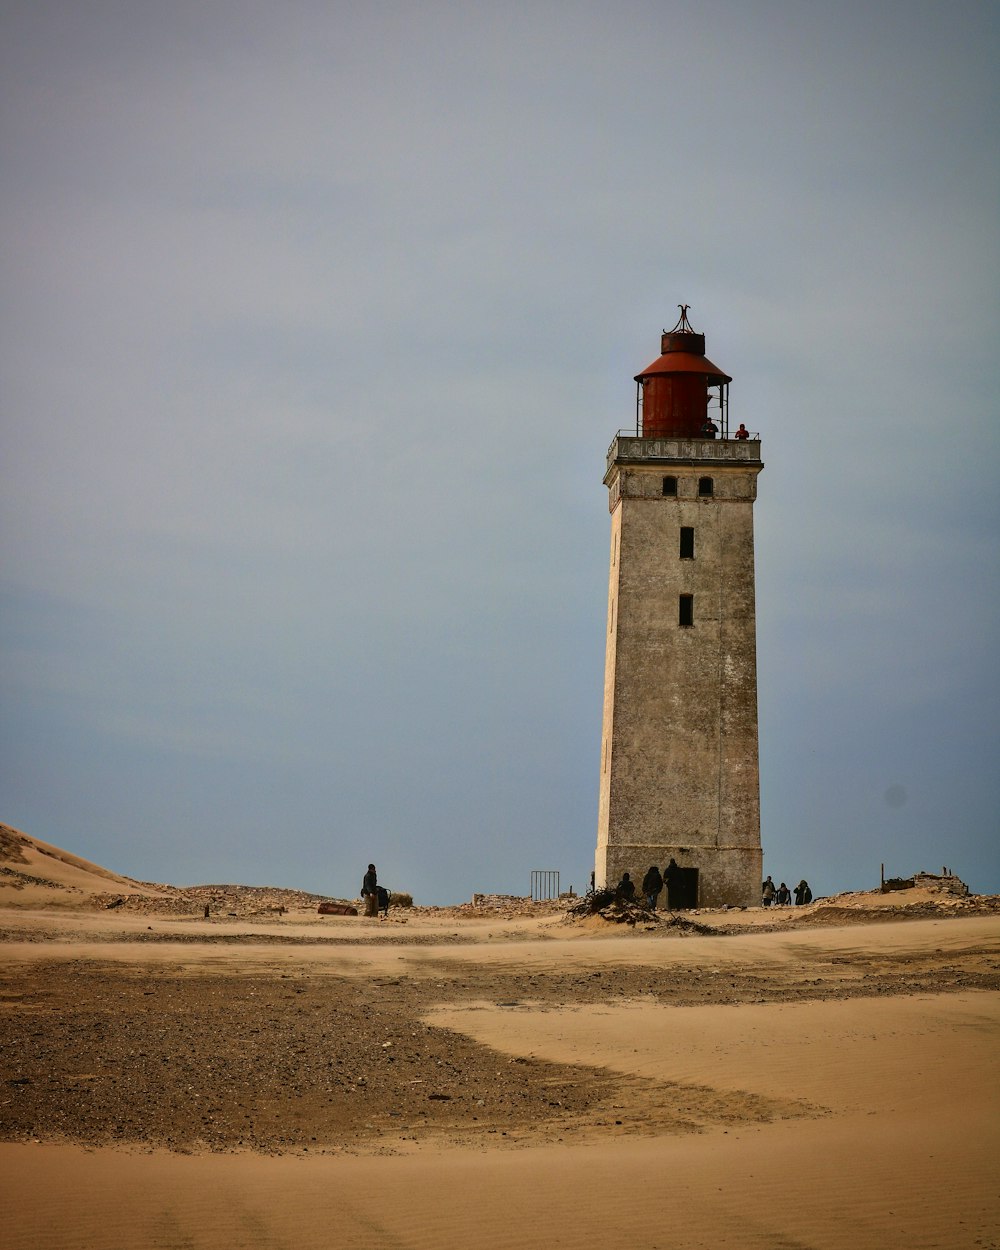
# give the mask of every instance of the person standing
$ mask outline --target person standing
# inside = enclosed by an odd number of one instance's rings
[[[786,883],[782,881],[779,886],[775,898],[776,905],[785,906],[790,905],[791,901],[791,893]]]
[[[666,888],[667,902],[667,909],[672,910],[678,906],[678,890],[680,882],[681,870],[672,856],[669,863],[663,871],[663,880]]]
[[[642,886],[642,891],[650,910],[656,910],[657,899],[663,887],[663,880],[658,868],[654,865],[649,868],[643,879]]]
[[[377,873],[375,865],[370,863],[363,880],[361,895],[365,902],[365,915],[371,917],[377,916],[378,908],[378,896]]]
[[[807,882],[803,878],[795,889],[794,894],[796,905],[801,906],[807,904],[812,901],[812,892]]]
[[[762,903],[764,907],[771,907],[776,891],[772,878],[769,874],[763,883],[762,888]]]

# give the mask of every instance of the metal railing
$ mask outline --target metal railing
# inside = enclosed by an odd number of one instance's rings
[[[699,436],[664,434],[654,436],[661,439],[682,439],[686,441],[703,441],[708,443],[717,442],[741,442],[745,441],[760,442],[762,437],[759,432],[748,431],[748,439],[738,439],[733,435],[723,435],[710,438],[699,438]],[[617,439],[622,437],[627,438],[644,438],[642,431],[630,427],[617,430],[609,447],[609,452]]]
[[[545,901],[558,898],[560,894],[560,875],[558,871],[552,870],[531,870],[531,901]]]

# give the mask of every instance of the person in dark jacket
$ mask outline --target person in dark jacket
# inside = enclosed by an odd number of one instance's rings
[[[630,877],[630,875],[626,870],[623,875],[616,889],[616,894],[618,898],[630,902],[634,901],[635,897],[635,886]]]
[[[812,901],[812,892],[807,882],[803,878],[794,890],[795,903],[800,906],[807,904]]]
[[[775,903],[780,906],[786,906],[791,904],[791,892],[785,882],[781,881],[775,896]]]
[[[677,906],[678,900],[677,895],[680,882],[681,870],[672,856],[669,863],[663,871],[663,881],[666,888],[667,900],[667,909],[671,910]]]
[[[650,909],[655,911],[657,899],[663,887],[663,880],[658,868],[654,865],[649,868],[643,879],[642,886],[642,892]]]
[[[365,916],[376,917],[378,910],[378,895],[377,874],[375,865],[370,863],[363,880],[361,895],[365,902]]]

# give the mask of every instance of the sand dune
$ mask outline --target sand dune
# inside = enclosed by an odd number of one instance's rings
[[[35,887],[48,906],[25,906],[24,886],[0,892],[0,1192],[3,1245],[19,1250],[281,1247],[605,1247],[820,1250],[895,1247],[1000,1250],[1000,994],[1000,916],[992,899],[957,908],[948,900],[852,897],[810,917],[700,917],[718,930],[707,935],[569,922],[562,915],[428,909],[385,921],[316,916],[304,907],[280,917],[218,917],[106,909],[107,888],[135,884],[33,840],[8,867],[57,884]]]
[[[88,861],[5,825],[0,825],[0,906],[43,907],[69,902],[79,903],[88,897],[133,884],[129,880]]]
[[[113,872],[6,825],[0,824],[0,909],[121,909],[125,914],[138,915],[158,914],[201,915],[207,902],[213,913],[233,916],[266,915],[293,907],[313,914],[321,897],[301,890],[235,885],[203,885],[183,887],[169,884],[142,882]]]

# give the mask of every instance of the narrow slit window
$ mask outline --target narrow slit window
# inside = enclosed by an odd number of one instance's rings
[[[714,483],[712,477],[699,477],[698,491],[699,497],[711,497],[714,493]]]
[[[668,497],[675,497],[677,494],[677,480],[676,476],[664,476],[662,480],[662,495]]]
[[[683,526],[680,529],[680,536],[679,555],[681,559],[694,559],[694,528]]]
[[[679,597],[679,625],[682,627],[689,627],[693,626],[693,600],[694,596],[690,594],[681,594]]]

